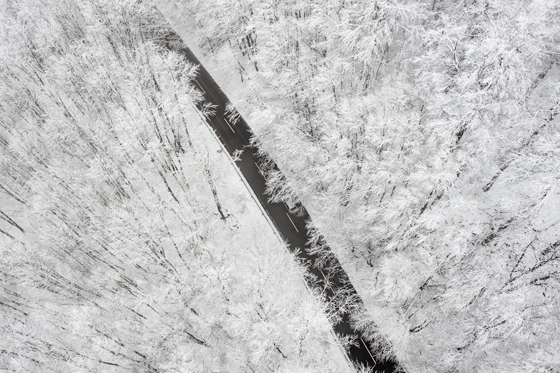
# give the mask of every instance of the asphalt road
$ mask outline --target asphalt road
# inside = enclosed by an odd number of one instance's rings
[[[269,203],[270,196],[265,193],[266,182],[259,166],[262,162],[257,154],[257,150],[250,145],[250,139],[254,135],[242,116],[235,124],[227,121],[224,116],[226,104],[230,101],[192,52],[186,47],[178,48],[166,45],[182,55],[190,62],[199,66],[199,73],[194,83],[203,91],[205,101],[217,105],[216,115],[211,116],[206,120],[231,156],[237,151],[242,151],[240,158],[236,163],[239,169],[278,231],[285,240],[290,250],[297,253],[298,257],[305,263],[308,269],[316,278],[307,280],[309,286],[322,292],[329,301],[335,299],[335,293],[342,291],[346,294],[351,296],[355,307],[364,307],[362,302],[336,258],[332,254],[329,264],[329,269],[319,270],[315,264],[318,259],[316,255],[309,253],[309,233],[306,227],[306,222],[311,220],[305,208],[300,205],[297,214],[292,214],[283,203]],[[369,348],[367,339],[351,325],[349,311],[341,312],[341,321],[332,326],[338,336],[354,338],[356,344],[347,351],[348,356],[354,364],[372,367],[375,372],[393,372],[398,370],[398,365],[392,361],[381,361],[375,358],[377,354]],[[169,38],[179,38],[175,34]],[[321,244],[326,245],[323,239]],[[272,163],[273,167],[278,168]]]

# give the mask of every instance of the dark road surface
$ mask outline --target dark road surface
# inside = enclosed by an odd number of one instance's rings
[[[234,124],[227,121],[224,116],[225,108],[229,100],[191,51],[185,47],[178,48],[166,45],[182,55],[190,62],[198,66],[199,72],[194,83],[203,91],[205,101],[217,105],[216,114],[209,117],[207,121],[229,154],[233,155],[235,151],[243,150],[240,158],[236,163],[242,174],[292,252],[296,252],[299,258],[306,264],[308,269],[317,279],[307,281],[309,286],[322,292],[328,300],[332,300],[334,296],[333,288],[337,292],[341,290],[350,295],[358,307],[363,307],[362,302],[341,266],[334,256],[330,263],[331,270],[326,269],[320,270],[315,265],[318,259],[316,255],[309,253],[308,232],[305,222],[311,220],[304,207],[300,206],[297,215],[291,214],[285,204],[268,202],[270,196],[265,193],[265,180],[258,165],[260,160],[256,149],[250,146],[250,138],[254,135],[242,117]],[[397,370],[398,366],[395,362],[389,361],[382,362],[375,358],[375,351],[370,351],[366,338],[351,326],[349,313],[344,311],[340,322],[332,326],[338,336],[354,338],[356,344],[347,351],[348,356],[354,364],[372,367],[375,372],[392,372]],[[327,283],[325,276],[329,279]]]

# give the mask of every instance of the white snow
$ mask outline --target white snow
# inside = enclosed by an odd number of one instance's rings
[[[227,181],[227,185],[217,185],[218,191],[222,196],[227,196],[223,201],[224,207],[231,213],[233,218],[239,222],[239,226],[250,227],[261,236],[266,237],[266,241],[275,240],[278,244],[273,247],[277,250],[287,250],[284,242],[250,188],[246,183],[238,168],[234,165],[234,161],[224,149],[218,139],[213,135],[213,131],[207,126],[208,130],[204,139],[209,149],[211,149],[212,157],[226,165],[223,169],[225,173],[220,178]],[[190,40],[189,25],[183,21],[174,17],[173,4],[165,0],[153,0],[156,5],[168,20],[172,26],[212,76],[231,101],[235,102],[238,93],[243,87],[239,78],[224,75],[217,65],[211,63],[209,58]],[[330,327],[331,333],[326,337],[331,351],[330,355],[335,363],[339,372],[354,372],[352,364],[338,342],[337,338]],[[300,291],[303,296],[313,297],[302,277]],[[324,322],[328,323],[327,316],[323,316]],[[237,224],[232,222],[232,228],[236,228]]]

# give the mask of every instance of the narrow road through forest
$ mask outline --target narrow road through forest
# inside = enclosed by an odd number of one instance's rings
[[[290,250],[295,253],[306,264],[307,268],[316,278],[307,280],[309,286],[322,292],[330,302],[340,298],[340,293],[351,297],[355,307],[363,307],[363,303],[337,259],[332,255],[328,268],[317,269],[318,256],[309,252],[310,247],[306,222],[311,220],[306,209],[300,205],[297,214],[291,214],[287,207],[281,203],[271,203],[265,191],[266,181],[259,166],[259,158],[257,150],[249,144],[253,133],[242,117],[235,123],[230,123],[224,115],[226,106],[230,101],[192,52],[185,46],[178,48],[169,42],[166,46],[174,50],[199,67],[199,72],[194,83],[203,91],[205,101],[216,105],[216,114],[208,117],[207,121],[229,154],[233,156],[234,152],[243,151],[236,164],[239,169],[278,231],[285,240]],[[350,337],[354,339],[355,343],[347,352],[350,359],[354,364],[372,367],[374,372],[393,372],[399,369],[397,363],[392,361],[380,361],[377,357],[375,351],[370,350],[368,340],[357,330],[353,328],[350,322],[350,312],[346,310],[341,313],[341,320],[333,326],[337,336],[345,338]],[[170,36],[168,40],[176,40],[181,38],[176,34]],[[323,239],[322,244],[327,246]]]

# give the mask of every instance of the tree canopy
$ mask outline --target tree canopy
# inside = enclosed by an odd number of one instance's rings
[[[560,369],[559,313],[559,196],[560,30],[560,7],[557,1],[445,0],[220,1],[172,0],[174,12],[190,25],[191,38],[226,75],[243,81],[243,91],[235,103],[255,131],[260,150],[275,160],[287,178],[270,177],[270,189],[283,198],[299,197],[352,278],[374,321],[392,344],[398,360],[414,372],[448,371],[544,372]]]

